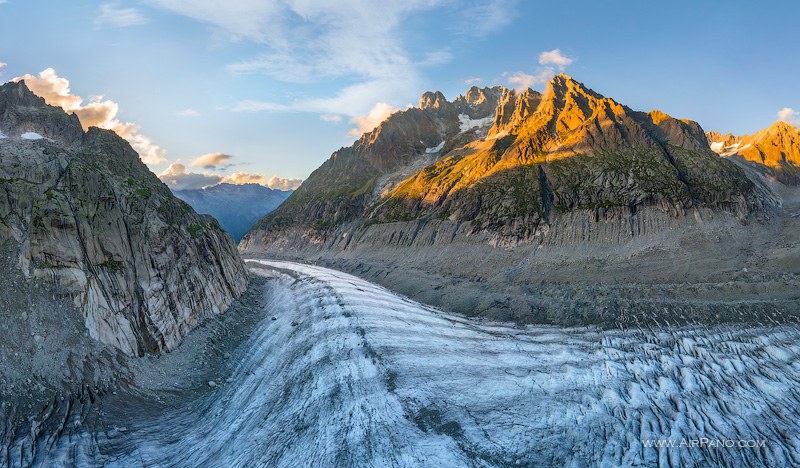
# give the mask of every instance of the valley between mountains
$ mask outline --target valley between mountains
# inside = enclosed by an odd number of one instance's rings
[[[707,133],[694,121],[674,118],[658,111],[639,112],[603,96],[565,74],[554,77],[543,92],[474,87],[450,103],[441,93],[424,93],[418,107],[394,114],[351,147],[339,149],[282,205],[255,225],[238,246],[245,256],[310,261],[347,271],[429,304],[464,315],[526,323],[566,325],[634,326],[796,320],[800,298],[799,193],[791,175],[799,166],[800,130],[783,122],[747,138]]]
[[[423,93],[418,106],[396,112],[349,147],[338,149],[291,194],[253,186],[210,187],[191,193],[173,193],[143,164],[131,146],[112,131],[84,127],[77,116],[49,104],[18,80],[0,88],[0,327],[0,466],[790,466],[800,464],[798,321],[800,314],[800,130],[784,122],[745,136],[707,132],[695,121],[630,108],[561,73],[541,91],[475,87],[450,102],[440,91]],[[723,445],[685,446],[694,440],[753,444],[733,450]]]
[[[739,466],[790,466],[798,463],[798,327],[794,324],[749,327],[719,326],[601,331],[583,327],[518,326],[456,317],[409,300],[356,277],[333,270],[290,262],[248,261],[255,278],[248,296],[255,309],[237,306],[193,332],[181,348],[165,356],[131,362],[129,379],[114,392],[91,403],[88,399],[49,413],[42,427],[58,428],[53,436],[17,441],[4,452],[15,464],[119,466],[200,466],[223,463],[230,466]],[[745,440],[754,447],[735,450],[719,445],[694,449],[680,443],[703,438],[714,441]],[[674,440],[675,448],[651,446],[658,440]]]

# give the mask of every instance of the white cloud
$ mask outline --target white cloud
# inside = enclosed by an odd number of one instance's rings
[[[268,179],[262,174],[255,173],[239,172],[224,177],[222,182],[236,184],[247,184],[252,183],[262,185],[272,189],[281,190],[295,190],[303,181],[302,179],[292,178],[285,178],[274,176]]]
[[[106,3],[100,5],[98,13],[94,20],[94,26],[98,28],[107,27],[116,28],[147,24],[147,18],[138,10],[134,8],[123,8],[114,3]]]
[[[566,56],[561,53],[559,48],[549,51],[541,52],[539,56],[539,64],[544,65],[553,65],[557,66],[560,70],[564,70],[568,66],[574,62],[574,59]]]
[[[360,136],[376,128],[379,124],[385,120],[392,114],[400,109],[382,102],[378,102],[366,115],[353,117],[350,122],[356,125],[356,128],[351,129],[349,133],[355,136]]]
[[[3,62],[0,62],[0,69],[1,69],[7,66],[7,63]]]
[[[221,153],[211,153],[203,155],[194,158],[189,164],[190,166],[199,167],[203,167],[209,169],[228,164],[233,157],[229,155]]]
[[[256,173],[238,172],[240,173],[235,173],[228,176],[225,176],[223,182],[234,184],[248,184],[252,183],[255,184],[266,185],[267,181],[266,177],[264,175]]]
[[[800,112],[788,107],[780,109],[777,113],[778,119],[785,122],[800,126]]]
[[[173,190],[192,190],[214,185],[218,184],[223,180],[223,176],[212,174],[202,174],[187,172],[186,168],[183,164],[177,163],[172,163],[159,177],[163,182]]]
[[[471,77],[464,80],[464,83],[471,86],[476,85],[477,85],[483,82],[482,78],[478,77]]]
[[[36,76],[28,74],[16,78],[12,81],[24,80],[30,90],[44,99],[48,104],[61,107],[67,112],[75,113],[79,118],[84,129],[94,126],[114,131],[121,137],[127,140],[139,154],[142,161],[146,164],[158,164],[166,161],[164,149],[157,145],[149,138],[139,133],[139,127],[134,124],[120,121],[117,117],[119,106],[116,102],[109,100],[103,100],[102,96],[94,96],[87,105],[83,105],[83,98],[71,93],[69,80],[59,76],[53,68],[48,68]]]
[[[546,83],[556,74],[556,67],[563,72],[569,65],[574,62],[574,58],[570,58],[563,55],[559,49],[555,49],[550,51],[540,52],[538,61],[541,66],[536,69],[532,74],[520,71],[512,73],[504,73],[503,76],[513,88],[519,92],[522,92],[530,88]]]
[[[338,123],[342,121],[342,116],[338,114],[323,114],[319,116],[322,121],[333,123]]]
[[[312,112],[322,114],[343,114],[351,116],[355,119],[362,119],[375,112],[375,106],[391,106],[380,99],[386,92],[385,86],[396,87],[407,85],[399,82],[392,84],[388,82],[372,81],[356,84],[343,88],[337,95],[327,98],[309,98],[288,104],[260,101],[240,101],[230,109],[235,112],[260,112],[264,111],[297,112]]]
[[[297,178],[281,178],[277,176],[274,176],[267,181],[266,186],[272,189],[279,190],[296,190],[301,184],[304,180]]]
[[[546,83],[551,79],[555,72],[552,67],[547,67],[538,70],[535,75],[528,74],[523,72],[518,72],[505,75],[509,83],[516,91],[521,92],[538,85]]]
[[[184,164],[174,161],[159,177],[171,190],[195,190],[224,183],[237,184],[259,184],[276,190],[294,190],[302,183],[303,179],[285,178],[274,176],[268,179],[263,174],[242,172],[226,175],[205,172],[201,173],[189,172]],[[201,158],[197,158],[189,165],[193,165]]]
[[[191,108],[187,108],[177,113],[177,115],[184,117],[200,117],[201,113]]]

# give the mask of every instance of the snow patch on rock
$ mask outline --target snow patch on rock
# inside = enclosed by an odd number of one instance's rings
[[[440,152],[444,146],[447,140],[443,140],[440,144],[435,147],[430,148],[426,148],[425,152],[427,153],[425,154],[431,154]]]
[[[40,140],[44,138],[43,136],[37,133],[33,132],[26,132],[21,135],[21,138],[25,140]]]
[[[495,117],[491,116],[479,119],[471,119],[468,115],[464,114],[460,114],[458,115],[460,130],[462,133],[475,128],[481,128],[489,126],[493,121]]]
[[[711,149],[723,156],[728,156],[736,154],[750,147],[752,144],[747,144],[741,147],[741,142],[737,142],[718,151],[714,149],[713,144]],[[721,147],[722,143],[719,144]]]

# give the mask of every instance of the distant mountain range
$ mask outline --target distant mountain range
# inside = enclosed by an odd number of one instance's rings
[[[224,183],[200,189],[172,191],[176,196],[190,205],[199,213],[214,216],[237,243],[260,218],[276,209],[292,192],[273,189],[257,184],[235,184]]]

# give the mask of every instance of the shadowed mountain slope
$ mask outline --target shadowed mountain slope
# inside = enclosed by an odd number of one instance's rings
[[[8,257],[26,280],[44,284],[82,310],[86,329],[93,338],[134,355],[174,348],[186,334],[206,316],[223,312],[246,287],[248,275],[232,241],[213,218],[196,214],[190,206],[174,197],[168,188],[141,162],[138,155],[125,140],[110,131],[91,127],[85,134],[76,115],[67,115],[61,108],[49,106],[22,82],[0,86],[0,166],[0,240]],[[9,310],[9,321],[25,320],[26,310]]]

